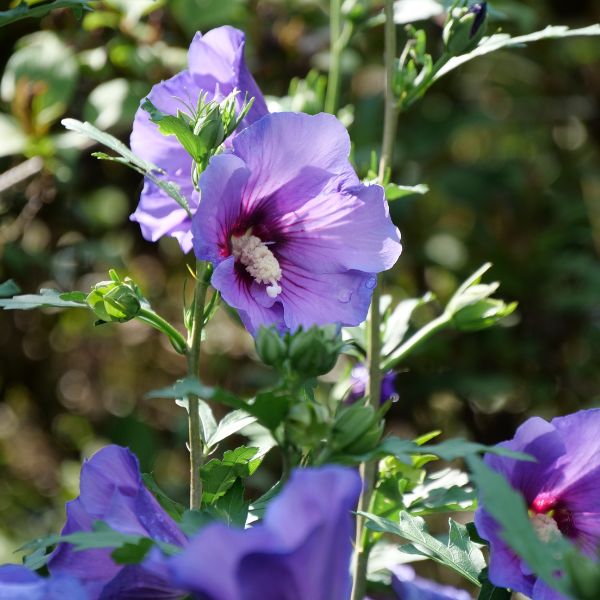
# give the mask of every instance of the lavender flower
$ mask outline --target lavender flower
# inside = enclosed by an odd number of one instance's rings
[[[200,179],[202,201],[194,217],[192,229],[195,253],[199,259],[211,261],[215,266],[212,283],[229,305],[237,309],[247,328],[254,333],[260,325],[276,325],[280,330],[336,323],[354,326],[365,319],[376,279],[375,274],[392,267],[401,252],[399,231],[391,222],[382,187],[361,185],[348,159],[350,144],[346,130],[335,117],[325,114],[312,116],[293,113],[279,113],[265,116],[233,139],[233,153],[214,157]]]
[[[517,431],[514,438],[500,446],[533,455],[538,462],[521,461],[489,454],[485,460],[488,465],[506,477],[514,489],[521,493],[530,511],[532,525],[542,541],[548,541],[556,536],[565,536],[591,557],[595,557],[600,544],[600,409],[593,409],[554,419],[549,423],[537,416],[527,420]],[[526,565],[501,538],[499,526],[482,505],[476,512],[475,521],[479,534],[490,542],[489,579],[496,585],[513,589],[537,600],[555,600],[563,597],[533,575]]]
[[[241,126],[248,125],[268,112],[267,108],[261,93],[244,62],[245,37],[243,32],[228,26],[224,26],[210,31],[203,36],[198,32],[190,45],[188,57],[188,68],[173,77],[154,86],[148,97],[157,108],[167,114],[176,114],[178,110],[185,110],[184,102],[195,106],[202,91],[207,93],[207,100],[221,100],[235,89],[241,90],[237,100],[240,109],[246,92],[249,99],[254,97],[254,103]],[[131,149],[141,157],[165,170],[167,179],[177,184],[190,205],[192,212],[196,209],[198,201],[192,182],[192,159],[176,138],[162,135],[144,110],[140,108],[136,114],[131,137]],[[176,237],[185,253],[192,248],[190,228],[191,224],[187,213],[172,198],[147,179],[142,192],[139,205],[130,219],[140,224],[143,237],[152,242],[165,235]]]
[[[472,600],[472,597],[465,591],[449,586],[442,585],[416,575],[414,571],[411,567],[404,565],[398,565],[392,569],[392,586],[399,600]]]
[[[90,531],[95,521],[100,520],[119,532],[145,536],[182,547],[188,540],[167,513],[160,506],[153,496],[143,485],[137,459],[128,449],[113,445],[104,448],[83,464],[81,473],[80,496],[67,504],[67,520],[62,532],[63,536],[78,531]],[[52,576],[71,576],[85,582],[90,599],[149,597],[160,599],[180,598],[181,594],[173,589],[164,579],[138,565],[122,566],[112,561],[110,549],[99,549],[75,551],[71,544],[60,543],[51,557],[48,566]]]
[[[22,565],[0,565],[0,598],[8,600],[90,600],[88,593],[79,581],[66,575],[46,578],[40,576]]]
[[[201,530],[182,553],[166,560],[175,585],[205,600],[280,600],[285,597],[309,600],[347,600],[350,592],[349,564],[352,551],[352,536],[353,528],[351,512],[355,507],[361,488],[360,478],[356,472],[347,468],[330,466],[318,469],[296,470],[280,495],[268,507],[262,524],[246,530],[229,528],[223,524],[210,524]]]
[[[350,375],[351,384],[350,391],[346,400],[346,404],[351,404],[365,397],[367,390],[367,386],[369,378],[369,374],[368,367],[363,363],[359,363],[352,368]],[[395,383],[396,377],[396,373],[392,371],[384,373],[381,384],[381,402],[382,404],[391,399],[395,400],[398,396]]]

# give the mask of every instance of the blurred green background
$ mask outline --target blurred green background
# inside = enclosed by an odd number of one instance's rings
[[[468,274],[488,259],[495,264],[490,276],[502,282],[501,297],[519,302],[518,312],[501,327],[474,334],[443,334],[432,341],[406,364],[396,380],[400,399],[390,413],[390,427],[407,436],[433,429],[490,443],[511,437],[517,424],[532,413],[549,417],[600,404],[600,40],[586,38],[542,43],[480,59],[440,81],[420,104],[401,117],[395,159],[394,181],[404,184],[428,183],[430,194],[397,200],[390,208],[403,236],[404,252],[395,270],[387,275],[385,288],[399,298],[434,291],[442,303]],[[13,277],[27,293],[43,287],[86,290],[112,267],[135,278],[157,310],[181,326],[181,306],[189,258],[182,255],[174,239],[153,244],[143,241],[137,225],[128,221],[141,189],[140,177],[118,165],[96,161],[84,139],[64,132],[58,121],[65,116],[89,120],[127,141],[137,103],[153,84],[185,67],[187,47],[195,31],[227,23],[247,32],[247,61],[265,95],[285,96],[292,77],[304,78],[312,68],[327,72],[328,31],[327,0],[105,0],[80,21],[68,9],[8,26],[1,31],[0,198],[0,281]],[[169,401],[144,399],[144,394],[183,375],[185,364],[163,339],[140,323],[95,327],[87,311],[44,311],[0,313],[0,561],[16,561],[14,549],[29,538],[58,530],[64,517],[64,501],[76,495],[80,460],[108,441],[129,445],[168,493],[185,499],[187,479],[185,413]],[[343,56],[344,75],[342,104],[355,106],[351,128],[356,166],[364,176],[373,150],[379,150],[382,115],[382,27],[358,28]],[[205,380],[247,395],[271,380],[273,374],[257,363],[251,338],[221,311],[211,324],[202,367]],[[512,33],[526,33],[550,23],[581,26],[600,21],[600,5],[594,1],[532,0],[524,2],[498,0],[492,4],[503,16],[492,24]],[[441,23],[426,22],[430,52],[439,51]],[[377,1],[369,2],[373,16],[378,13]]]

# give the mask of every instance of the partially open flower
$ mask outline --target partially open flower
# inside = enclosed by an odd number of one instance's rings
[[[188,69],[153,87],[148,98],[155,107],[164,113],[174,115],[180,110],[186,111],[186,103],[194,107],[202,93],[206,94],[206,100],[222,100],[236,89],[240,91],[236,98],[240,111],[246,94],[255,101],[240,127],[247,126],[268,112],[263,96],[247,68],[244,59],[245,36],[243,32],[228,26],[212,29],[204,35],[197,33],[190,46],[188,57]],[[197,205],[192,179],[192,158],[175,137],[163,135],[145,110],[140,108],[136,114],[131,137],[131,148],[136,154],[166,171],[166,179],[178,185],[193,212]],[[146,181],[141,194],[140,203],[130,219],[139,223],[145,240],[154,241],[165,235],[176,237],[185,253],[191,250],[191,221],[185,210],[168,195],[152,182]]]
[[[549,423],[538,417],[531,418],[518,429],[514,438],[500,446],[532,455],[538,462],[522,461],[496,455],[487,455],[485,460],[490,467],[504,475],[514,489],[521,493],[529,509],[531,522],[540,540],[547,543],[558,536],[564,536],[573,542],[585,553],[594,558],[600,546],[600,413],[600,409],[593,409],[554,419]],[[509,547],[500,536],[500,525],[486,512],[484,504],[476,512],[475,521],[479,534],[490,542],[489,580],[496,585],[519,591],[535,600],[557,600],[563,597],[534,576],[528,567]]]
[[[233,152],[213,157],[200,182],[202,200],[193,219],[194,248],[198,259],[211,261],[215,266],[212,283],[229,305],[237,309],[247,328],[253,333],[262,325],[274,325],[281,330],[330,324],[357,325],[365,319],[378,272],[390,269],[401,253],[399,232],[391,220],[381,186],[361,184],[348,159],[350,143],[346,130],[334,116],[323,114],[279,113],[265,116],[233,139]]]

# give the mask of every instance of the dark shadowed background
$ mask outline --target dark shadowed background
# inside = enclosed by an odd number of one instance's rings
[[[486,260],[495,263],[490,277],[502,281],[500,297],[519,302],[518,312],[501,327],[476,334],[441,334],[410,359],[396,379],[400,401],[390,410],[390,427],[408,436],[435,429],[489,443],[511,437],[517,424],[533,413],[549,417],[600,404],[600,42],[595,37],[539,44],[482,58],[441,80],[420,104],[401,117],[395,159],[394,181],[404,184],[428,183],[431,193],[398,200],[391,205],[393,218],[402,231],[404,252],[395,270],[386,276],[386,289],[398,299],[432,290],[443,303],[466,276]],[[0,281],[13,277],[27,293],[43,287],[86,290],[113,268],[136,279],[156,309],[180,325],[187,261],[174,240],[146,243],[128,216],[134,210],[141,186],[140,177],[118,165],[96,161],[79,138],[64,133],[59,122],[64,115],[89,120],[127,141],[138,100],[158,81],[185,67],[187,47],[195,31],[225,24],[237,25],[248,34],[247,60],[265,95],[285,96],[291,77],[305,77],[312,67],[326,71],[328,42],[327,1],[241,0],[107,0],[80,21],[69,10],[11,25],[0,32],[1,97],[0,137]],[[29,538],[58,530],[64,517],[64,501],[77,494],[80,459],[110,441],[130,446],[164,489],[183,500],[187,495],[186,414],[170,401],[144,399],[145,392],[167,385],[184,374],[185,363],[159,335],[138,322],[96,327],[87,311],[39,311],[0,313],[0,561],[18,560],[13,550]],[[382,119],[382,29],[358,30],[344,56],[343,105],[354,104],[353,158],[361,176],[367,172],[371,151],[379,149]],[[248,395],[272,379],[272,373],[257,362],[249,336],[221,311],[211,324],[201,367],[205,380]],[[508,18],[492,24],[514,33],[527,33],[551,23],[581,26],[600,21],[600,4],[593,1],[498,1],[492,4]],[[426,24],[431,52],[440,45],[441,28],[434,22]],[[13,168],[21,164],[33,174],[21,180]],[[416,324],[428,317],[435,305],[416,315]],[[258,488],[269,483],[267,474],[255,481]]]

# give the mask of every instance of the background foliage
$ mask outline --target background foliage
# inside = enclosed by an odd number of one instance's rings
[[[386,278],[386,289],[399,298],[421,294],[430,287],[443,303],[470,272],[489,259],[505,299],[519,301],[518,311],[503,326],[474,335],[442,334],[429,343],[396,378],[400,400],[389,413],[389,428],[406,437],[438,429],[489,444],[512,436],[516,426],[530,413],[549,417],[599,404],[600,374],[598,291],[600,287],[600,45],[594,37],[536,44],[525,50],[503,52],[475,61],[444,78],[400,120],[394,179],[403,184],[428,183],[430,194],[403,198],[391,204],[393,217],[403,233],[404,252],[396,269]],[[187,47],[194,32],[229,23],[247,31],[247,59],[264,93],[276,97],[285,96],[291,77],[306,77],[311,68],[327,70],[327,2],[304,0],[106,0],[80,18],[70,10],[58,10],[40,19],[21,20],[3,29],[0,44],[1,86],[0,143],[0,281],[13,277],[27,293],[42,287],[86,290],[112,267],[135,278],[157,310],[177,322],[187,270],[176,241],[143,242],[137,225],[127,221],[140,193],[140,178],[120,166],[91,159],[89,142],[64,131],[58,122],[65,116],[86,119],[126,140],[138,102],[151,85],[184,67]],[[144,399],[144,394],[183,375],[184,365],[165,340],[138,322],[95,327],[86,311],[0,312],[0,560],[14,561],[13,549],[26,539],[58,529],[64,517],[62,503],[76,494],[80,459],[109,441],[130,446],[167,492],[185,498],[187,481],[185,412],[168,400]],[[344,55],[343,105],[354,104],[354,159],[360,173],[367,173],[371,152],[379,149],[382,114],[382,28],[375,27],[357,32]],[[203,349],[203,380],[248,395],[274,376],[257,362],[251,338],[221,311],[210,324],[212,330]],[[505,17],[492,23],[518,35],[556,22],[576,27],[600,21],[600,8],[594,1],[496,1],[493,6]],[[318,111],[320,97],[299,83],[307,105]],[[440,22],[428,24],[430,48],[441,40]],[[263,469],[253,481],[258,492],[270,484]]]

